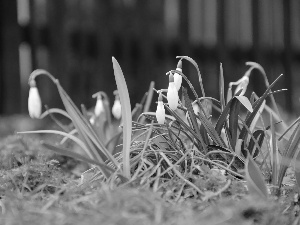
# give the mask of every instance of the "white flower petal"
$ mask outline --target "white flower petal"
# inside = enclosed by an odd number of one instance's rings
[[[38,89],[34,86],[35,87],[31,87],[29,91],[28,104],[28,108],[29,114],[31,118],[39,118],[41,116],[42,106],[41,100]]]
[[[244,95],[247,89],[247,87],[249,83],[249,78],[248,76],[244,76],[240,81],[238,85],[235,90],[235,94],[242,89],[242,93],[241,91],[240,95]]]
[[[174,82],[177,90],[178,92],[180,88],[182,83],[182,76],[180,74],[176,73],[174,75]],[[179,71],[182,72],[182,69],[180,68],[175,69]]]
[[[91,117],[90,117],[89,121],[91,124],[92,125],[96,124],[95,123],[95,117],[93,116]]]
[[[164,124],[165,120],[165,111],[164,106],[162,101],[158,101],[158,103],[156,113],[156,118],[159,124]]]
[[[178,92],[177,90],[174,82],[169,82],[169,85],[167,94],[167,98],[169,106],[172,110],[176,110],[177,108],[179,99]]]
[[[112,108],[112,112],[113,116],[117,119],[120,119],[122,114],[121,108],[121,104],[119,99],[116,99],[114,102],[114,104]]]
[[[94,113],[97,117],[98,116],[103,112],[104,112],[103,100],[100,98],[102,97],[98,98],[97,97],[97,101],[95,107]]]

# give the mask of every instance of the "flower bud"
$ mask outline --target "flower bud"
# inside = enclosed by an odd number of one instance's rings
[[[170,74],[169,77],[169,83],[167,95],[167,98],[169,106],[172,110],[176,110],[178,105],[179,98],[177,89],[174,82],[174,78],[173,74]]]
[[[34,80],[33,79],[30,83],[30,87],[28,101],[28,108],[29,114],[31,118],[40,118],[41,114],[42,106],[41,100],[38,89],[37,90],[36,84]]]
[[[165,111],[161,95],[160,93],[158,100],[158,103],[156,113],[156,118],[159,124],[164,124],[165,120]]]
[[[114,104],[112,108],[112,112],[113,116],[117,119],[120,119],[122,114],[121,108],[121,104],[119,99],[117,97],[114,102]]]

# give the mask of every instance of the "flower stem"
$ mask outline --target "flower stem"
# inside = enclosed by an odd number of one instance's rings
[[[56,85],[58,81],[52,74],[51,74],[45,70],[41,69],[37,69],[35,70],[30,74],[28,82],[30,83],[33,79],[34,81],[36,77],[40,75],[45,75],[49,77]]]

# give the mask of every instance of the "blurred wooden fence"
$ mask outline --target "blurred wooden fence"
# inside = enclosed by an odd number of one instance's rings
[[[158,1],[144,0],[33,0],[0,0],[0,86],[0,113],[9,113],[26,112],[28,89],[27,81],[30,71],[37,68],[47,69],[58,78],[76,104],[85,103],[89,108],[96,101],[91,98],[92,94],[100,90],[108,92],[109,96],[113,97],[112,92],[116,87],[113,75],[111,56],[115,56],[120,63],[128,83],[132,102],[139,102],[153,79],[158,89],[167,87],[168,80],[164,73],[176,67],[176,55],[187,55],[195,59],[199,65],[202,74],[207,95],[217,97],[219,62],[223,63],[226,83],[239,79],[246,70],[245,61],[256,61],[264,67],[271,82],[283,72],[284,76],[277,88],[288,88],[290,91],[276,95],[279,102],[286,110],[300,112],[300,88],[300,77],[298,73],[300,66],[300,0],[162,0]],[[44,103],[52,107],[59,105],[59,97],[54,85],[46,78],[38,78],[38,85]],[[264,83],[261,75],[256,72],[250,79],[250,89],[260,94],[264,91]],[[184,70],[200,94],[198,78],[194,69],[185,62]]]

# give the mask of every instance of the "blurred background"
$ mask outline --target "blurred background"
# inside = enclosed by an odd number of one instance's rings
[[[32,70],[39,68],[46,69],[56,77],[78,106],[83,103],[89,108],[95,104],[92,94],[99,91],[105,91],[113,101],[113,92],[116,88],[111,59],[112,55],[119,61],[125,76],[133,105],[140,101],[149,87],[150,81],[154,80],[156,89],[167,88],[168,78],[164,73],[176,68],[177,62],[176,56],[185,55],[192,57],[199,65],[203,78],[206,95],[218,98],[218,81],[220,61],[223,65],[226,87],[228,87],[228,82],[238,80],[247,69],[245,61],[254,61],[260,63],[264,68],[271,83],[281,74],[285,75],[276,89],[287,88],[288,91],[275,95],[276,100],[285,111],[296,114],[300,113],[300,75],[300,0],[142,0],[0,0],[0,114],[27,113],[28,78]],[[51,107],[62,107],[58,92],[53,84],[47,77],[39,77],[37,80],[43,103]],[[263,77],[257,71],[251,75],[247,96],[254,90],[260,96],[265,89]],[[196,70],[184,61],[183,70],[200,94],[200,88]]]

